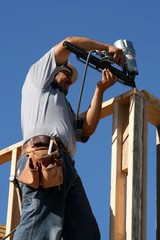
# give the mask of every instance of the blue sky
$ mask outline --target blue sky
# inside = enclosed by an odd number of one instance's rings
[[[160,19],[159,11],[160,3],[158,0],[147,1],[141,0],[135,0],[134,2],[122,1],[90,0],[86,1],[82,0],[77,2],[72,0],[65,1],[45,0],[29,0],[25,1],[15,0],[0,0],[0,31],[1,35],[0,40],[0,107],[1,111],[0,124],[0,150],[15,143],[22,139],[20,123],[20,112],[21,88],[29,67],[48,50],[58,42],[71,35],[84,36],[100,41],[112,44],[119,39],[127,39],[133,42],[137,55],[136,56],[139,74],[136,78],[136,84],[139,91],[144,89],[160,99],[159,80],[160,31],[159,23]],[[110,181],[111,147],[111,139],[112,119],[111,116],[100,121],[99,125],[95,133],[86,144],[78,144],[75,157],[76,165],[83,182],[94,213],[98,222],[103,240],[108,239],[109,233],[109,209]],[[148,177],[148,214],[147,239],[155,240],[155,202],[156,198],[155,191],[155,128],[149,124]],[[0,175],[1,179],[0,188],[0,223],[5,223],[6,217],[8,179],[9,175],[9,164],[4,164],[0,169]],[[92,69],[88,69],[81,107],[81,111],[85,110],[89,104],[97,81],[101,78],[101,74]],[[76,60],[75,56],[71,54],[70,61],[76,66],[79,71],[79,80],[72,88],[68,97],[75,111],[76,110],[79,92],[84,69],[84,65]],[[104,102],[131,89],[119,83],[118,83],[104,93]]]

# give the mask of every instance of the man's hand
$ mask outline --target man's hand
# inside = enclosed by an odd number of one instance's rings
[[[102,79],[97,83],[97,87],[102,93],[107,89],[117,82],[118,80],[118,78],[114,75],[111,73],[109,69],[104,69],[102,72]]]
[[[114,60],[115,63],[122,67],[124,66],[125,61],[125,57],[123,52],[122,49],[117,48],[111,45],[109,45],[108,48],[109,54],[110,52],[113,56]]]

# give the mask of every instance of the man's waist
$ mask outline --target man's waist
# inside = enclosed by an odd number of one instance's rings
[[[60,138],[56,136],[52,137],[45,135],[37,135],[39,136],[35,136],[25,142],[23,146],[22,145],[21,155],[25,153],[26,153],[27,149],[36,148],[44,147],[49,148],[51,143],[52,140],[52,150],[51,148],[52,152],[55,148],[59,147],[58,148],[61,150],[68,153],[68,152],[66,148]]]

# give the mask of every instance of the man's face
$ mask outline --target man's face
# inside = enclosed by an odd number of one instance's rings
[[[69,87],[70,87],[72,83],[71,78],[72,77],[70,72],[69,72],[65,70],[61,70],[56,76],[55,79],[60,86],[62,90],[62,92],[66,95],[67,95]]]

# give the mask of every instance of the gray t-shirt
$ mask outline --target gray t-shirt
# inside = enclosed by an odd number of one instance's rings
[[[54,52],[54,48],[53,48],[48,52],[38,61],[32,65],[26,77],[22,90],[21,116],[21,122],[23,137],[23,141],[25,142],[34,136],[39,135],[59,136],[70,153],[73,157],[76,147],[76,136],[74,126],[75,115],[71,109],[66,99],[64,94],[57,88],[54,89],[51,85],[55,76],[59,70],[56,64]]]

